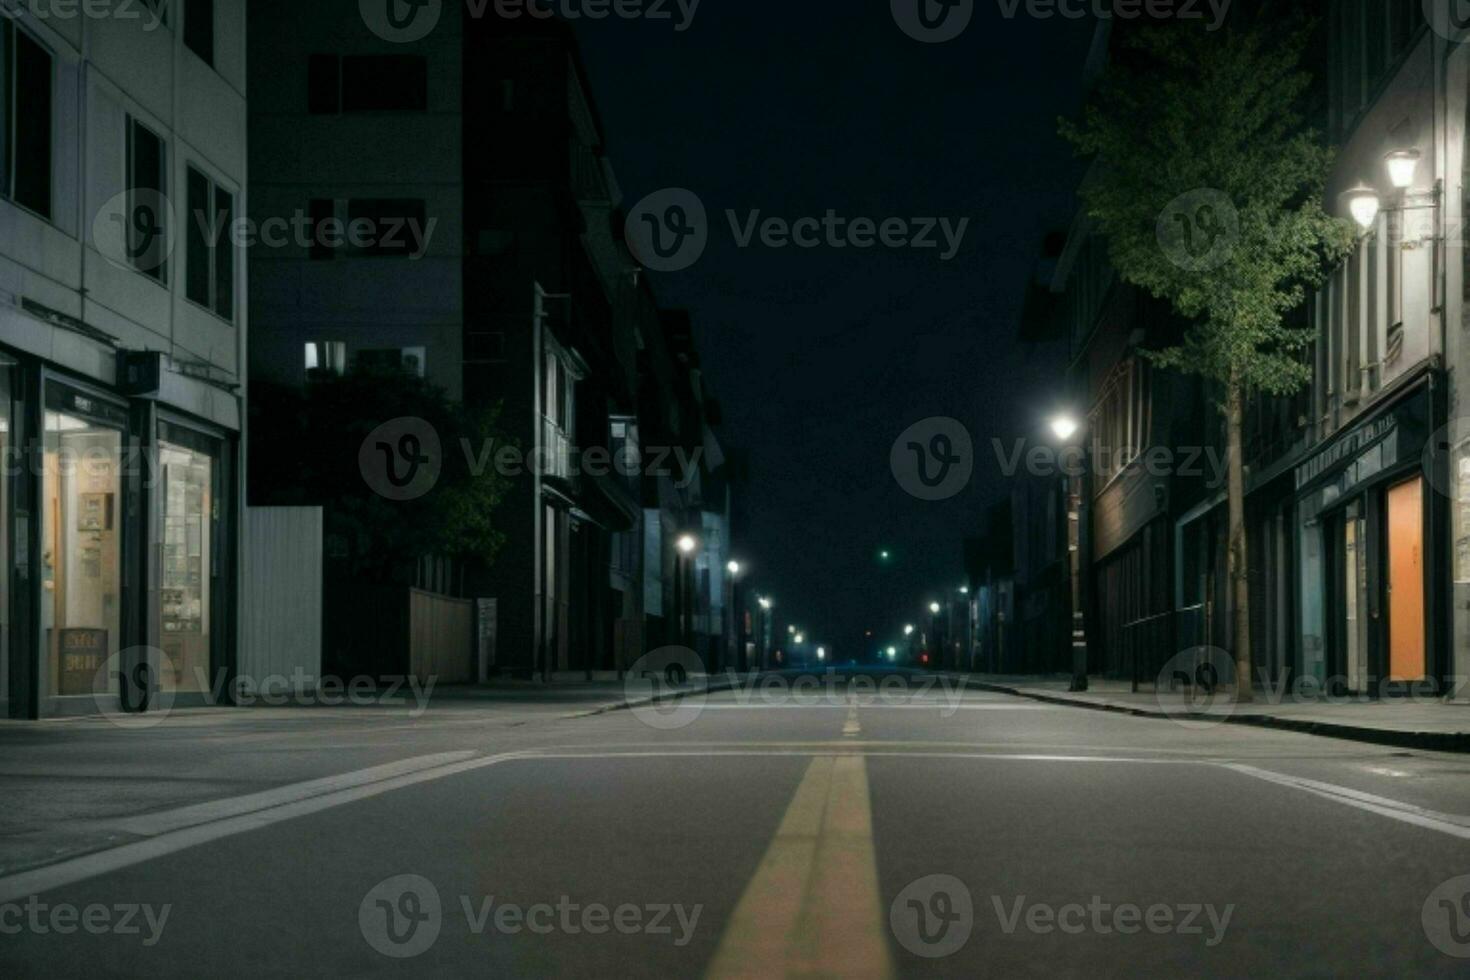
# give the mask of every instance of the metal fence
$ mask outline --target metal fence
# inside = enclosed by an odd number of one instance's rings
[[[1125,625],[1122,630],[1123,658],[1131,674],[1133,691],[1138,692],[1141,683],[1157,683],[1160,673],[1174,656],[1181,651],[1200,647],[1204,642],[1204,605],[1200,604],[1145,617]]]

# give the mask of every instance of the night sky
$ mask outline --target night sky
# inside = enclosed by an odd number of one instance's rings
[[[1045,231],[1067,224],[1081,167],[1056,135],[1056,117],[1075,112],[1094,20],[1002,18],[1000,5],[977,0],[974,20],[962,37],[944,44],[919,44],[897,27],[887,0],[755,4],[705,0],[685,33],[666,20],[579,21],[577,27],[626,206],[663,187],[686,187],[700,196],[710,215],[710,245],[697,265],[651,279],[662,304],[692,311],[704,368],[725,413],[721,439],[751,453],[746,536],[736,543],[757,590],[775,596],[781,625],[793,620],[848,658],[865,627],[886,639],[905,621],[918,621],[929,599],[963,581],[962,539],[981,528],[985,507],[1006,491],[990,441],[1037,435],[1061,388],[1061,348],[1025,348],[1014,341],[1020,304]],[[829,208],[846,218],[970,218],[962,248],[949,262],[932,250],[737,247],[725,214],[821,218]],[[892,443],[910,423],[944,414],[965,422],[975,443],[975,476],[966,491],[942,503],[917,500],[899,486],[888,463]],[[882,546],[894,550],[894,564],[883,570],[873,556]]]

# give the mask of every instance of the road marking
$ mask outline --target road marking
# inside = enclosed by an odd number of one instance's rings
[[[859,756],[813,758],[771,843],[731,917],[707,974],[713,978],[756,978],[827,975],[846,977],[886,978],[893,975],[878,884],[866,763]]]
[[[857,711],[858,707],[855,701],[849,707],[842,733],[845,738],[854,738],[861,733],[861,727],[858,718]]]
[[[209,801],[176,809],[104,822],[105,829],[149,837],[201,824],[259,811],[328,793],[373,783],[407,773],[427,770],[476,757],[478,753],[467,750],[412,758],[343,774],[278,787],[258,793]]]
[[[1419,806],[1329,783],[1275,772],[1240,763],[1216,763],[1226,768],[1244,775],[1304,791],[1323,798],[1405,823],[1440,832],[1465,840],[1470,840],[1470,817],[1430,810]]]
[[[1012,704],[1000,703],[948,704],[939,700],[920,703],[893,704],[875,703],[857,703],[862,710],[915,710],[933,712],[960,711],[1065,711],[1070,709],[1061,706],[1042,704]],[[702,711],[733,711],[823,709],[840,710],[847,706],[839,703],[817,702],[783,702],[770,704],[754,703],[704,704],[700,707]]]
[[[262,810],[167,832],[156,836],[0,878],[0,904],[11,902],[120,870],[203,844],[380,795],[401,788],[528,757],[524,752],[478,757],[401,774],[362,785],[347,785],[350,773],[336,779],[344,780],[344,788]]]

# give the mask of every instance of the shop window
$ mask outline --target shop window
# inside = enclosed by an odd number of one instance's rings
[[[103,671],[110,656],[119,652],[121,645],[121,459],[126,411],[66,387],[53,386],[48,390],[43,435],[41,642],[43,646],[43,694],[50,696],[91,696],[103,690],[116,694],[120,684],[115,670]]]
[[[166,690],[193,692],[209,691],[211,683],[211,640],[210,617],[212,553],[215,506],[213,490],[214,460],[203,444],[206,440],[172,426],[160,425],[158,476],[161,480],[154,495],[160,560],[159,597],[160,646],[165,656],[161,680]]]
[[[165,150],[162,138],[137,120],[129,116],[127,123],[126,185],[129,196],[127,211],[127,253],[135,268],[160,282],[167,282],[167,258],[169,230],[163,203],[167,192]]]
[[[214,10],[214,0],[185,0],[183,32],[185,45],[203,60],[207,64],[213,66],[215,45]]]
[[[187,174],[188,193],[186,293],[189,299],[227,320],[234,320],[234,258],[231,226],[234,220],[234,195],[216,185],[191,166]]]
[[[52,216],[53,97],[53,60],[49,51],[9,19],[0,18],[0,195],[48,219]]]

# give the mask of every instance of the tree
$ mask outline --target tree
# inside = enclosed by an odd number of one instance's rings
[[[1234,640],[1238,700],[1251,700],[1250,617],[1244,500],[1242,433],[1245,400],[1254,393],[1292,395],[1312,380],[1306,353],[1315,339],[1314,331],[1288,322],[1288,317],[1354,245],[1353,226],[1326,213],[1321,201],[1333,154],[1305,119],[1312,78],[1300,65],[1312,27],[1300,19],[1234,23],[1218,33],[1183,27],[1145,27],[1124,38],[1078,123],[1061,120],[1061,135],[1095,163],[1080,192],[1086,212],[1108,244],[1109,256],[1120,278],[1167,302],[1188,324],[1176,346],[1145,353],[1153,363],[1217,383],[1227,432],[1229,533],[1228,568],[1235,603]]]
[[[511,444],[499,434],[500,405],[476,410],[450,401],[442,390],[404,372],[353,371],[343,376],[323,374],[311,380],[305,390],[255,381],[251,393],[251,469],[255,503],[323,505],[332,553],[353,580],[385,583],[404,581],[420,557],[431,554],[492,564],[505,538],[495,517],[511,481],[490,464],[496,450]],[[441,471],[429,492],[409,500],[389,500],[369,486],[360,467],[359,452],[370,433],[391,419],[423,419],[439,438]]]

